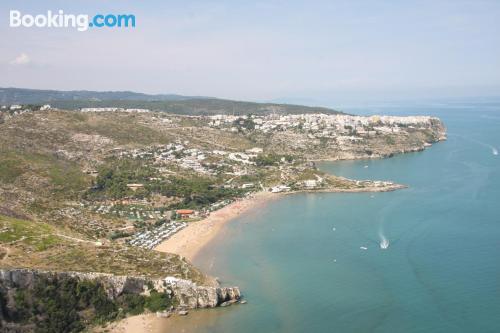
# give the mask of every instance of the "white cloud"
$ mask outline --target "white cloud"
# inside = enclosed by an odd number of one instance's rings
[[[11,61],[10,64],[15,65],[25,65],[30,63],[31,61],[30,57],[25,53],[21,53],[21,54]]]

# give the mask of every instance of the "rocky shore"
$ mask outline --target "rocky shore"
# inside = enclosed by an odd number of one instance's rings
[[[88,280],[97,282],[103,286],[109,299],[114,299],[123,294],[143,294],[147,295],[152,291],[165,292],[172,296],[175,301],[176,307],[189,309],[202,308],[211,308],[219,306],[224,303],[240,299],[241,295],[238,287],[227,287],[199,286],[191,281],[169,277],[165,279],[152,279],[147,277],[135,276],[118,276],[110,274],[87,272],[56,272],[26,269],[2,269],[0,272],[0,288],[6,290],[7,294],[11,294],[13,290],[20,289],[32,289],[38,280],[42,278],[49,280],[59,278],[70,278],[78,280]]]
[[[168,296],[172,305],[167,309],[156,313],[158,317],[167,317],[174,313],[180,315],[186,315],[190,309],[224,307],[239,302],[241,297],[239,287],[199,286],[191,281],[168,276],[164,279],[153,279],[141,276],[119,276],[110,274],[86,272],[55,272],[26,269],[0,269],[0,297],[2,301],[0,315],[0,331],[13,332],[29,332],[33,327],[34,323],[13,323],[9,318],[15,317],[26,300],[18,295],[37,295],[37,287],[50,288],[51,284],[54,288],[58,288],[60,282],[69,283],[78,283],[84,281],[91,281],[94,286],[102,287],[108,299],[112,301],[124,296],[140,295],[147,297],[154,293],[160,293]]]

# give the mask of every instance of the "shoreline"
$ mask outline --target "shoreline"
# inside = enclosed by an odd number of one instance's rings
[[[266,204],[272,200],[278,199],[284,196],[305,193],[340,193],[387,192],[407,188],[409,186],[398,184],[388,185],[390,186],[378,187],[373,187],[346,189],[331,189],[303,190],[275,193],[264,191],[260,191],[255,193],[249,197],[240,199],[220,209],[213,212],[206,218],[200,221],[192,222],[185,228],[168,239],[159,244],[154,250],[162,252],[175,253],[193,261],[199,252],[215,238],[226,224],[250,210]],[[186,318],[179,316],[174,316],[170,318],[158,318],[154,313],[146,313],[125,318],[106,327],[106,332],[118,333],[176,331],[179,327],[183,327],[184,320],[188,319],[192,322],[192,318]],[[204,318],[205,309],[193,311],[196,316],[198,322],[206,320],[206,316],[210,317],[208,313]],[[92,331],[102,333],[100,329]]]
[[[220,209],[213,212],[206,218],[195,222],[189,222],[188,226],[161,243],[154,248],[155,251],[178,254],[192,262],[200,251],[212,241],[226,224],[246,212],[259,206],[286,195],[290,195],[302,193],[343,193],[386,192],[409,188],[405,185],[393,184],[388,186],[378,187],[372,187],[345,189],[331,188],[308,190],[302,190],[274,193],[266,191],[260,191],[253,194],[248,198],[242,198]]]
[[[190,311],[188,316],[183,316],[175,315],[168,318],[159,317],[152,313],[143,314],[127,317],[119,321],[109,324],[104,327],[95,327],[89,331],[95,333],[126,333],[149,332],[153,333],[162,332],[184,332],[187,326],[196,328],[203,327],[208,323],[214,323],[220,314],[209,309],[199,309]]]
[[[186,258],[192,262],[200,250],[214,239],[225,224],[238,217],[243,213],[258,206],[265,204],[271,200],[280,197],[280,195],[265,191],[261,191],[255,193],[248,198],[239,199],[224,207],[211,213],[207,218],[194,222],[189,222],[188,226],[183,229],[168,239],[161,243],[153,249],[160,252],[174,253]]]
[[[164,318],[158,318],[155,314],[151,313],[137,315],[130,316],[115,322],[113,322],[103,327],[94,327],[90,332],[97,333],[102,333],[106,332],[117,333],[124,333],[147,332],[162,332],[164,324],[169,322]]]

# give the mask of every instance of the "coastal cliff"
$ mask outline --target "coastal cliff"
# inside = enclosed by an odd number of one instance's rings
[[[62,324],[73,319],[85,325],[123,318],[127,313],[138,314],[145,308],[154,311],[183,311],[187,309],[204,308],[211,308],[236,302],[240,299],[241,295],[238,287],[225,287],[199,286],[191,281],[169,277],[165,279],[154,279],[138,276],[118,276],[110,274],[86,272],[54,272],[26,269],[1,269],[0,274],[0,331],[28,331],[32,328],[44,324],[44,320],[58,316]],[[55,303],[48,308],[43,304],[44,296],[48,291]],[[71,307],[72,299],[77,305],[74,309],[69,308],[77,314],[65,311],[64,307]],[[132,309],[130,304],[140,304],[143,301],[143,305]],[[56,295],[52,294],[62,292],[66,294]]]
[[[36,283],[42,279],[48,279],[48,280],[69,278],[81,281],[84,280],[94,281],[102,285],[109,299],[115,299],[121,295],[126,294],[140,294],[149,295],[152,291],[165,292],[171,295],[178,307],[183,307],[192,309],[199,308],[215,307],[227,301],[238,300],[241,295],[238,287],[222,287],[200,286],[188,280],[178,279],[174,279],[169,281],[164,279],[152,279],[147,277],[129,276],[118,276],[110,274],[87,272],[55,272],[25,269],[13,269],[9,270],[3,269],[0,272],[0,288],[13,289],[33,289]]]

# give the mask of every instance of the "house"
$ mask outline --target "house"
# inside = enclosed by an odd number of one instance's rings
[[[179,209],[181,210],[177,210],[176,213],[178,215],[183,219],[191,218],[195,213],[195,211],[194,210],[186,209]]]
[[[242,184],[241,188],[243,189],[252,188],[255,186],[254,183],[244,183],[246,184]]]
[[[307,188],[315,188],[317,185],[317,180],[305,180],[304,182],[304,186]]]
[[[272,187],[271,190],[272,193],[278,193],[283,192],[290,191],[291,188],[289,186],[283,185],[277,185],[279,186]]]

